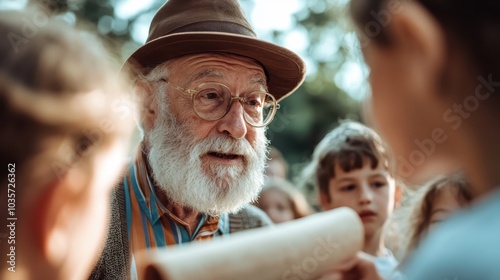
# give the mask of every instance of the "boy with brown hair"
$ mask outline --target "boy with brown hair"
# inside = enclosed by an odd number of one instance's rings
[[[357,122],[346,121],[326,135],[316,148],[313,155],[313,159],[306,172],[314,176],[321,206],[325,211],[341,207],[348,207],[354,209],[359,215],[364,224],[365,234],[365,242],[363,251],[374,257],[377,269],[381,275],[390,276],[398,263],[390,250],[386,248],[384,241],[388,223],[395,205],[397,189],[390,162],[390,156],[381,139],[375,131]]]

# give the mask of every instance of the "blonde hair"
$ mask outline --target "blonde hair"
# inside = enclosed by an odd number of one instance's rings
[[[406,230],[408,239],[406,243],[403,260],[405,260],[408,256],[418,245],[422,237],[427,231],[430,225],[433,204],[437,195],[445,190],[455,190],[455,195],[457,200],[461,206],[467,206],[472,200],[472,196],[470,184],[462,174],[457,173],[449,176],[440,176],[428,182],[425,186],[418,190],[418,193],[414,195],[414,201],[409,203],[410,209],[407,221]]]
[[[43,185],[63,176],[66,171],[79,164],[88,171],[86,180],[91,180],[93,171],[89,164],[100,150],[107,148],[118,139],[128,139],[132,130],[132,118],[135,108],[131,102],[127,102],[125,96],[129,89],[123,78],[118,75],[118,67],[111,59],[97,38],[67,26],[62,22],[49,18],[44,26],[37,26],[36,33],[26,36],[22,19],[31,20],[36,10],[27,12],[7,11],[0,12],[0,35],[8,40],[0,40],[0,50],[2,57],[0,64],[0,127],[2,134],[0,141],[0,156],[4,164],[15,164],[18,182],[30,187]],[[0,176],[7,178],[7,170],[2,169]]]

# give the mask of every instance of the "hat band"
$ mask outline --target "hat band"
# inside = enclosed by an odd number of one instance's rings
[[[191,32],[218,32],[229,33],[247,36],[256,38],[256,34],[251,30],[241,25],[234,23],[230,22],[208,21],[200,22],[191,24],[176,29],[170,32],[172,33]]]

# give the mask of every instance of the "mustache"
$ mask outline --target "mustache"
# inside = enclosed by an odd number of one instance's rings
[[[216,152],[228,154],[234,154],[244,156],[252,156],[256,153],[253,148],[249,142],[245,139],[235,139],[228,136],[222,136],[219,135],[215,136],[210,136],[202,140],[196,144],[196,149],[198,154],[201,155],[211,152]]]

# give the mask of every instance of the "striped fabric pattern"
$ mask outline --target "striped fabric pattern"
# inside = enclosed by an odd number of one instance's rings
[[[200,241],[207,240],[220,235],[229,234],[229,218],[227,214],[216,217],[210,216],[203,214],[199,223],[190,236],[187,229],[188,224],[183,221],[168,210],[159,200],[154,191],[153,182],[149,175],[143,153],[140,149],[135,161],[131,164],[127,173],[124,177],[123,185],[125,193],[127,223],[132,257],[134,252],[140,251],[146,249],[150,250],[154,248],[174,245],[196,241]]]

